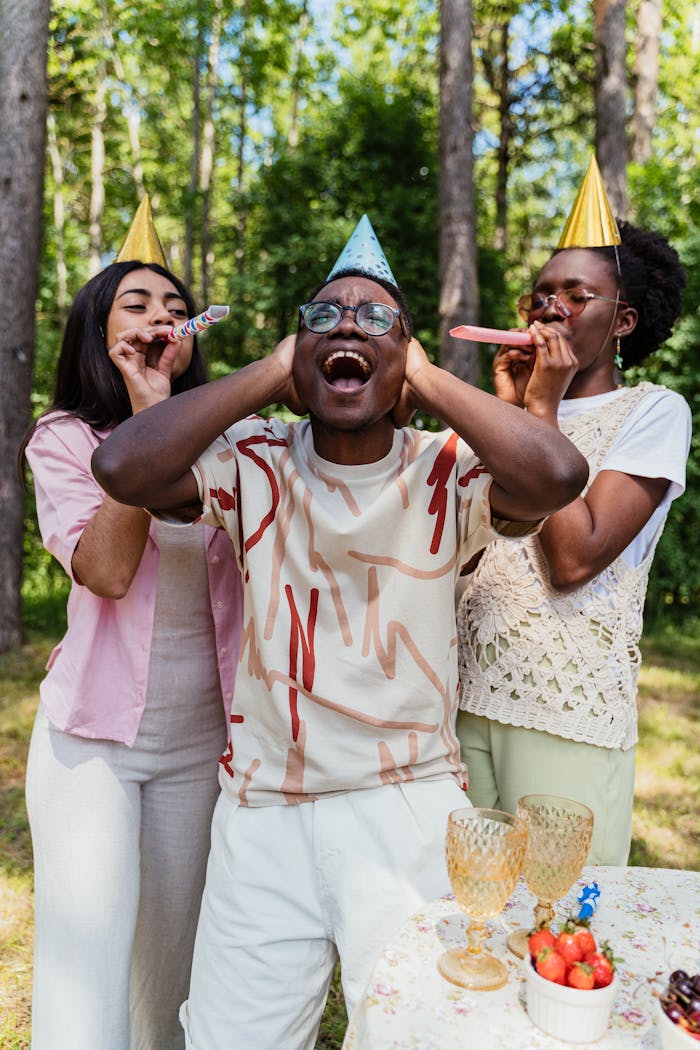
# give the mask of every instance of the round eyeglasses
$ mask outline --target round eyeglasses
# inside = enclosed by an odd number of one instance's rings
[[[300,306],[299,311],[301,320],[310,331],[316,334],[328,333],[340,323],[346,311],[353,312],[355,322],[362,331],[369,335],[379,336],[389,333],[398,317],[400,321],[402,332],[406,334],[405,324],[401,311],[383,303],[366,302],[356,306],[344,306],[332,301],[316,301]]]
[[[520,297],[516,305],[519,316],[525,321],[529,323],[542,317],[551,303],[562,319],[579,316],[584,310],[588,302],[594,299],[613,303],[617,306],[628,306],[629,304],[618,297],[613,299],[592,293],[581,287],[574,287],[560,290],[559,292],[547,295],[537,292],[530,293]]]

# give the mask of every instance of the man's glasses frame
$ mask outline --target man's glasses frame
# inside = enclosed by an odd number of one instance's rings
[[[383,303],[366,302],[355,306],[342,305],[333,301],[317,300],[299,307],[300,319],[313,334],[327,334],[340,324],[345,312],[352,312],[357,326],[366,334],[376,337],[388,334],[398,318],[403,334],[407,335],[406,325],[401,311]],[[313,316],[318,312],[326,315],[324,320]],[[388,326],[378,329],[376,321],[383,322]],[[322,309],[317,312],[317,307]]]

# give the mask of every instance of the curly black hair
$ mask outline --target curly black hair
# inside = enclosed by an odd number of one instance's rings
[[[623,339],[621,345],[622,367],[627,368],[639,364],[668,338],[681,312],[683,291],[687,283],[687,276],[676,251],[664,236],[653,231],[642,229],[622,220],[617,220],[622,243],[617,248],[621,274],[621,297],[638,312],[638,321],[633,331]],[[618,270],[614,247],[588,249],[603,255],[609,263],[611,272],[618,280]]]

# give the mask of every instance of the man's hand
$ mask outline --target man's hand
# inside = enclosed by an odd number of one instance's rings
[[[282,368],[284,390],[282,396],[282,401],[291,411],[300,416],[305,415],[308,410],[301,401],[295,387],[293,376],[293,365],[296,341],[296,334],[292,334],[283,338],[272,353],[270,360]]]
[[[172,369],[177,357],[179,347],[177,342],[170,342],[167,338],[172,328],[169,324],[127,329],[117,333],[117,341],[109,351],[109,356],[124,378],[134,414],[170,397]]]
[[[419,406],[413,387],[413,382],[419,371],[424,367],[431,364],[422,346],[417,339],[412,338],[407,346],[405,372],[405,379],[400,397],[392,411],[392,418],[395,426],[399,428],[409,424]]]

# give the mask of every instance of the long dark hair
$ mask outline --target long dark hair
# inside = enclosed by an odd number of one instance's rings
[[[108,318],[119,284],[126,275],[137,269],[148,269],[168,279],[175,287],[185,303],[190,317],[196,313],[195,301],[186,286],[174,275],[158,264],[129,261],[112,263],[83,286],[76,295],[71,307],[63,336],[57,368],[53,401],[47,412],[30,426],[22,442],[19,453],[20,470],[24,469],[26,447],[35,429],[49,413],[60,412],[79,419],[95,429],[111,429],[132,415],[131,405],[123,377],[108,355],[105,336]],[[195,336],[189,367],[172,383],[172,393],[176,394],[203,384],[207,379],[204,365]]]

